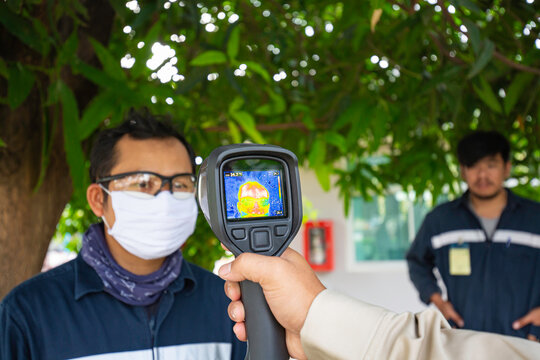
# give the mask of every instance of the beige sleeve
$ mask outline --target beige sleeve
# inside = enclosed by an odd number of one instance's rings
[[[439,359],[476,359],[540,359],[540,344],[528,340],[512,337],[473,331],[451,329],[447,322],[437,310],[429,309],[417,314],[409,313],[398,314],[326,289],[316,297],[310,309],[301,333],[302,346],[309,360],[350,359]]]

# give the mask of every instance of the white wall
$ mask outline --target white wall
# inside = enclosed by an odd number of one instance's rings
[[[317,220],[333,220],[334,250],[334,270],[330,272],[319,272],[318,276],[327,288],[339,291],[367,302],[375,304],[397,312],[409,311],[418,312],[426,307],[419,299],[416,291],[409,279],[404,261],[391,269],[351,270],[347,263],[348,248],[350,239],[348,219],[345,217],[342,199],[338,198],[338,189],[333,189],[327,193],[322,190],[314,173],[308,170],[301,169],[300,174],[303,197],[309,200],[318,213]],[[303,227],[290,246],[302,254],[303,250]]]

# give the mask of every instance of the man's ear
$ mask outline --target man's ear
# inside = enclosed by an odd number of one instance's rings
[[[462,180],[466,182],[465,169],[466,168],[462,165],[459,165],[460,176]]]
[[[512,166],[511,161],[507,161],[505,164],[505,169],[504,171],[505,179],[508,179],[510,176]]]
[[[87,189],[87,199],[88,203],[94,214],[98,217],[102,217],[104,214],[104,197],[102,188],[98,184],[92,183]]]

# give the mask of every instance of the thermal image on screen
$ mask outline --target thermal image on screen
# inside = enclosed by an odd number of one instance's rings
[[[266,171],[224,171],[224,179],[227,213],[227,219],[239,219],[259,217],[278,217],[284,215],[281,185],[281,172],[278,170],[270,170]]]

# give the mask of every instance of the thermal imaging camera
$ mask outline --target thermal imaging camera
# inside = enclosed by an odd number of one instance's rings
[[[211,228],[219,240],[236,256],[245,252],[250,252],[270,256],[278,256],[282,254],[299,230],[302,220],[302,203],[297,159],[294,153],[277,146],[253,144],[235,144],[218,147],[205,159],[200,168],[198,179],[197,197],[202,211]],[[285,332],[273,316],[266,302],[261,288],[258,284],[248,281],[242,281],[241,287],[246,316],[246,328],[248,340],[248,351],[245,360],[274,360],[289,359],[285,341]]]
[[[252,144],[236,144],[219,147],[213,151],[201,166],[198,179],[198,200],[204,215],[217,237],[235,256],[245,252],[251,252],[266,255],[281,255],[300,228],[302,217],[301,193],[296,156],[290,151],[277,146]]]

